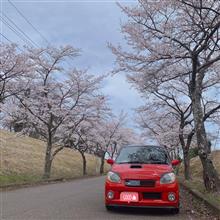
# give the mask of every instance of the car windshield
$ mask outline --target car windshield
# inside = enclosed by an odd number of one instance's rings
[[[153,146],[135,146],[129,147],[131,146],[127,147],[123,147],[120,152],[117,158],[116,159],[116,163],[118,164],[129,163],[152,164],[169,164],[170,161],[167,153],[165,149],[161,147]]]

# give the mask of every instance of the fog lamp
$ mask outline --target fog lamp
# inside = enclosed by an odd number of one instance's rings
[[[171,201],[175,201],[176,197],[174,192],[173,194],[172,192],[168,194],[168,200]]]
[[[114,197],[114,192],[113,191],[109,191],[107,194],[108,199],[113,199]]]

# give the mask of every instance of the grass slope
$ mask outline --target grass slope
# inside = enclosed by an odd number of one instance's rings
[[[195,178],[199,178],[199,180],[202,176],[203,175],[202,170],[202,165],[200,160],[199,157],[196,157],[191,160],[191,168],[193,172],[192,173],[192,177]],[[218,151],[213,151],[211,155],[212,155],[213,162],[216,169],[217,169],[219,176],[220,174],[220,150],[216,150]]]
[[[191,159],[190,163],[191,171],[191,175],[192,179],[189,181],[185,181],[190,187],[199,191],[205,195],[210,201],[216,201],[220,204],[220,194],[214,195],[211,193],[206,192],[203,182],[203,176],[202,165],[200,160],[199,157],[194,157],[196,158]],[[213,151],[211,155],[214,165],[219,175],[220,175],[220,150],[216,150],[218,151]],[[180,176],[183,176],[183,165],[181,165],[180,172]]]
[[[191,159],[190,163],[191,173],[192,179],[202,180],[203,173],[202,169],[202,165],[200,160],[198,156],[196,157]],[[220,174],[220,150],[217,150],[212,152],[211,157],[215,167],[217,169],[219,176]],[[183,175],[183,164],[182,162],[180,169],[180,175]]]
[[[4,130],[0,130],[0,185],[13,184],[15,183],[36,182],[40,180],[42,176],[44,163],[45,147],[45,142],[35,139],[29,137],[23,136],[9,132]],[[79,153],[73,150],[69,149],[65,149],[57,154],[53,162],[52,168],[52,172],[51,179],[62,178],[76,178],[82,176],[82,162],[81,157]],[[86,155],[87,159],[87,169],[88,175],[94,175],[98,174],[99,168],[100,163],[98,158],[94,156],[90,155]]]

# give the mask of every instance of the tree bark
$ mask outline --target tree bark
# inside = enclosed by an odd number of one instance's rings
[[[87,175],[87,164],[86,157],[83,151],[82,153],[80,150],[81,157],[82,155],[83,165],[83,174],[84,176]]]
[[[113,145],[113,149],[111,155],[112,160],[115,154],[116,152],[117,154],[117,142],[114,142]]]
[[[186,180],[190,180],[191,178],[190,162],[190,157],[189,152],[193,136],[194,136],[194,130],[193,130],[188,134],[187,138],[187,142],[185,146],[185,148],[183,152],[184,160],[184,175]]]
[[[208,192],[215,192],[220,191],[220,180],[217,172],[212,162],[211,155],[209,148],[209,144],[207,139],[205,127],[203,117],[204,117],[203,110],[201,102],[202,94],[202,85],[203,77],[204,77],[202,73],[197,73],[198,75],[193,77],[194,78],[191,83],[191,89],[192,107],[194,120],[196,137],[197,141],[198,149],[199,156],[201,160],[203,168],[203,176],[204,184]],[[196,72],[193,73],[196,75]]]
[[[169,154],[170,154],[170,157],[172,161],[174,158],[174,150],[171,150]]]
[[[217,171],[216,170],[212,162],[211,158],[211,154],[209,150],[208,143],[206,135],[206,132],[203,120],[201,104],[200,104],[197,99],[196,101],[193,108],[195,124],[195,129],[197,141],[199,152],[199,156],[201,160],[203,168],[203,178],[206,189],[213,192],[216,191],[220,191],[220,182]]]
[[[189,149],[191,141],[189,142],[188,140],[190,139],[187,140],[187,144],[185,143],[183,129],[184,131],[184,115],[182,115],[181,118],[181,120],[179,132],[179,138],[183,152],[184,168],[184,176],[186,180],[189,180],[190,178],[190,164]]]
[[[190,172],[190,160],[189,153],[189,149],[184,149],[183,151],[184,165],[184,176],[186,180],[190,180],[191,177]]]
[[[44,171],[43,178],[46,179],[50,178],[51,171],[52,161],[51,155],[52,147],[52,138],[50,134],[49,136],[46,150],[45,161]]]
[[[104,165],[105,159],[105,155],[106,154],[102,155],[101,160],[100,170],[100,174],[103,174],[104,172]]]

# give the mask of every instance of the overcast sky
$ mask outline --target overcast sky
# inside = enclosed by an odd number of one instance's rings
[[[82,55],[76,59],[74,64],[80,68],[89,68],[89,71],[94,74],[101,74],[110,72],[114,67],[114,57],[111,52],[107,47],[108,42],[115,44],[123,44],[123,36],[120,32],[120,23],[126,19],[115,1],[105,0],[98,0],[94,1],[86,0],[80,0],[76,1],[72,0],[67,1],[57,0],[25,0],[21,1],[17,0],[11,0],[13,3],[36,29],[40,31],[45,38],[53,45],[62,45],[69,44],[82,49]],[[110,97],[111,105],[114,112],[118,114],[123,110],[129,114],[128,125],[134,127],[133,118],[133,109],[137,107],[143,103],[137,91],[131,88],[130,84],[126,81],[124,74],[120,74],[113,77],[109,77],[104,83],[103,92]],[[20,15],[8,0],[1,0],[1,8],[4,17],[5,15],[29,36],[34,42],[40,46],[46,46],[47,44],[40,34]],[[10,40],[20,44],[24,44],[20,38],[3,23],[1,25],[1,32]],[[125,0],[117,2],[124,4],[135,4],[136,0]],[[218,128],[208,126],[214,133]],[[216,142],[215,146],[220,145]]]
[[[114,44],[123,43],[123,37],[120,31],[120,22],[126,19],[119,8],[114,1],[109,1],[105,0],[99,1],[45,1],[37,0],[35,1],[11,1],[23,14],[42,34],[52,45],[60,45],[69,44],[82,49],[82,56],[75,59],[75,66],[82,68],[89,68],[90,73],[100,74],[110,72],[114,66],[114,58],[107,46],[108,41]],[[138,93],[126,82],[126,78],[122,73],[113,77],[110,77],[105,81],[103,90],[106,95],[110,96],[112,107],[115,113],[118,113],[122,110],[129,113],[130,117],[129,124],[133,126],[132,119],[132,110],[141,104],[141,99]],[[46,46],[47,44],[37,31],[33,29],[8,1],[3,1],[2,8],[3,13],[19,27],[37,44],[41,46]],[[4,24],[2,27],[3,34],[7,36],[9,40],[20,44],[24,44],[20,38]],[[134,4],[134,0],[120,1],[121,3]]]

